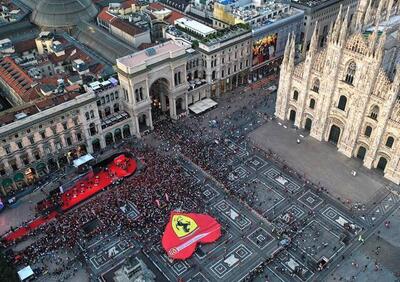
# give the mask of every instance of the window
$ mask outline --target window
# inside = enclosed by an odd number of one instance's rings
[[[319,79],[315,79],[313,85],[312,90],[315,92],[319,93],[320,82]]]
[[[22,149],[23,147],[22,143],[20,141],[16,142],[16,143],[19,149]]]
[[[36,151],[34,155],[36,160],[40,160],[40,154],[37,152]]]
[[[393,147],[394,139],[393,137],[389,136],[386,141],[386,144],[385,144],[388,148],[392,148]]]
[[[136,102],[139,102],[140,100],[139,94],[139,90],[137,89],[135,89],[135,98]]]
[[[364,133],[366,137],[370,137],[372,133],[372,128],[369,126],[368,125],[365,129],[365,132]]]
[[[69,137],[67,137],[66,140],[68,146],[71,146],[72,144],[71,138]]]
[[[29,136],[28,138],[31,144],[35,144],[33,143],[35,142],[33,136]]]
[[[10,146],[7,146],[3,147],[6,153],[9,154],[11,153]]]
[[[222,70],[221,73],[221,77],[224,78],[224,70]]]
[[[89,120],[90,119],[89,112],[86,112],[85,114],[86,120]]]
[[[67,130],[67,123],[63,123],[62,125],[64,130]]]
[[[117,102],[115,105],[114,103],[113,109],[114,107],[114,112],[118,112],[119,110],[119,105]]]
[[[109,95],[106,95],[106,101],[107,103],[110,102],[110,98]]]
[[[111,101],[114,101],[114,93],[111,93],[110,96]]]
[[[356,64],[353,62],[351,62],[348,67],[347,70],[346,76],[345,78],[345,82],[349,84],[353,84],[353,82],[355,74],[356,68]]]
[[[90,112],[90,117],[93,118],[95,117],[94,112],[92,109]]]
[[[139,89],[139,94],[140,100],[143,100],[144,98],[143,93],[143,89],[141,86]]]
[[[13,171],[17,171],[18,169],[18,165],[17,167],[16,163],[12,163],[11,166],[13,170]]]
[[[43,130],[41,133],[40,131],[41,138],[44,139],[46,138],[45,132]]]
[[[373,105],[373,107],[370,114],[370,118],[375,119],[373,120],[377,120],[377,119],[379,112],[379,107],[375,105],[374,107]]]
[[[115,99],[118,99],[119,98],[119,94],[117,90],[115,93]]]
[[[100,106],[101,104],[100,98],[98,101],[97,99],[97,106]]]
[[[347,97],[342,95],[341,97],[340,95],[338,106],[337,106],[340,110],[345,111],[347,102]]]
[[[214,70],[212,73],[212,80],[215,80],[216,76],[216,72]]]
[[[89,126],[89,131],[91,136],[95,135],[97,132],[96,133],[96,128],[94,123],[91,123]]]
[[[26,156],[23,160],[24,165],[28,165],[29,163],[29,161],[27,157]]]
[[[313,99],[311,99],[309,105],[310,108],[313,109],[315,108],[315,100]]]
[[[297,101],[298,99],[298,94],[299,94],[297,90],[294,90],[293,94],[293,98],[292,96],[293,100]]]
[[[76,133],[76,137],[79,142],[83,140],[82,139],[81,133]]]
[[[105,98],[103,97],[101,97],[101,104],[105,104]]]

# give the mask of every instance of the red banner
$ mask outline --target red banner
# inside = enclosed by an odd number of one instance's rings
[[[170,258],[182,260],[189,258],[195,252],[197,244],[214,242],[221,237],[221,225],[217,222],[215,218],[205,214],[186,213],[176,212],[171,212],[170,219],[165,229],[162,239],[162,246]]]

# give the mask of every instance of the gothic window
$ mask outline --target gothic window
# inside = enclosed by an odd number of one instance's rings
[[[348,65],[345,79],[345,82],[349,84],[353,84],[353,82],[355,74],[356,68],[356,64],[353,62],[352,62]]]
[[[215,80],[216,78],[216,71],[213,71],[212,74],[212,80]]]
[[[293,100],[297,101],[298,99],[298,94],[299,94],[297,90],[294,90],[293,95]]]
[[[315,79],[313,84],[312,89],[313,91],[318,93],[319,91],[320,83],[319,79]]]
[[[311,99],[309,105],[310,108],[313,109],[315,108],[315,99]]]
[[[391,136],[389,136],[386,141],[386,144],[385,144],[388,148],[392,148],[394,142],[394,138]]]
[[[90,112],[90,117],[93,118],[94,118],[94,111],[92,109]]]
[[[86,112],[85,114],[86,120],[89,120],[90,119],[89,112]]]
[[[370,114],[370,118],[375,119],[373,120],[377,120],[377,119],[379,112],[379,107],[375,105],[372,109]]]
[[[364,133],[366,137],[370,137],[372,133],[372,128],[369,126],[368,125],[365,129],[365,132]]]
[[[342,95],[343,96],[340,96],[339,102],[337,107],[341,110],[344,111],[345,111],[347,102],[347,100],[346,96]]]

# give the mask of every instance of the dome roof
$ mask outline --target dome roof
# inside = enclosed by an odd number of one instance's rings
[[[83,20],[90,20],[97,15],[97,9],[91,0],[39,0],[36,5],[32,12],[31,21],[40,27],[44,27],[59,28],[73,26],[77,24]]]

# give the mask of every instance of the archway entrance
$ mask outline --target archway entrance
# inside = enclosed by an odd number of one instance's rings
[[[139,131],[142,132],[150,128],[149,127],[147,124],[147,118],[146,114],[143,113],[138,116],[139,127]]]
[[[334,125],[332,125],[329,136],[329,142],[330,142],[336,145],[338,143],[341,131],[341,130],[338,126]]]
[[[184,112],[183,100],[182,98],[178,98],[177,100],[176,98],[176,111],[177,115],[178,115]]]
[[[114,141],[113,136],[111,132],[110,132],[106,134],[105,137],[106,146],[107,146],[111,145]]]
[[[387,164],[387,159],[383,157],[380,157],[380,158],[377,165],[377,169],[378,169],[384,172],[385,169]]]
[[[290,110],[289,120],[294,123],[296,118],[296,111],[292,110]]]
[[[114,133],[115,142],[117,143],[121,141],[122,139],[122,133],[121,129],[117,128]]]
[[[123,137],[126,138],[130,137],[131,135],[130,128],[131,127],[127,124],[123,126]]]
[[[163,78],[158,78],[150,87],[149,92],[152,103],[151,102],[152,112],[152,117],[153,121],[157,121],[161,119],[165,112],[169,111],[169,101],[168,97],[169,91],[169,83],[167,79]]]
[[[307,118],[305,124],[305,130],[310,131],[311,131],[312,125],[312,120],[309,118]]]
[[[364,160],[366,153],[366,148],[362,146],[360,146],[358,150],[357,155],[356,157],[361,160]]]
[[[101,147],[99,139],[95,139],[92,143],[93,152],[99,152],[101,149]]]

